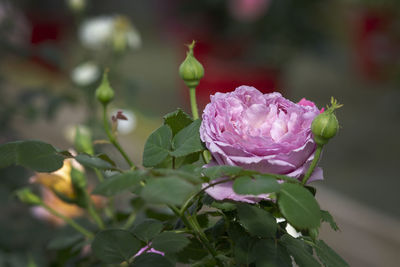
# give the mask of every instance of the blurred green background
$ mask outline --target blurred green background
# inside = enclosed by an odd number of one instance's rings
[[[72,147],[70,131],[77,124],[87,124],[96,139],[105,137],[98,123],[99,115],[93,95],[105,67],[110,68],[110,80],[116,92],[116,98],[112,105],[114,112],[122,109],[129,119],[120,130],[121,142],[135,162],[140,162],[145,139],[161,122],[162,115],[181,107],[189,111],[188,92],[178,77],[178,66],[185,56],[186,44],[198,40],[194,55],[203,63],[205,74],[197,92],[201,108],[208,102],[210,93],[231,91],[241,85],[251,85],[266,93],[276,91],[295,102],[305,97],[321,107],[328,104],[332,95],[345,105],[337,114],[341,127],[339,134],[325,149],[321,163],[325,173],[325,181],[315,184],[320,190],[317,195],[323,209],[329,209],[335,216],[342,230],[337,234],[323,228],[322,235],[353,266],[398,266],[400,245],[399,172],[400,152],[400,0],[144,0],[140,1],[70,0],[0,0],[0,144],[19,139],[39,139],[64,149]],[[17,167],[0,170],[0,266],[27,266],[32,259],[41,266],[75,266],[75,262],[55,263],[54,259],[64,257],[47,248],[49,237],[59,231],[56,227],[33,217],[28,207],[17,202],[13,196],[14,190],[27,184],[32,173]]]

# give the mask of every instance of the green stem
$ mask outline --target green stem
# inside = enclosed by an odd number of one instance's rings
[[[190,98],[192,114],[194,120],[198,119],[199,118],[197,105],[196,96],[196,87],[191,87],[190,90]]]
[[[94,207],[92,202],[89,199],[90,203],[88,205],[88,211],[90,215],[94,220],[99,227],[100,229],[104,229],[105,227],[103,222],[99,215],[97,213]]]
[[[47,211],[63,220],[72,227],[76,230],[81,233],[85,236],[90,239],[92,239],[94,238],[94,234],[88,230],[78,224],[73,220],[72,219],[65,216],[60,213],[44,203],[41,203],[41,206],[47,210]]]
[[[188,219],[184,213],[180,213],[179,209],[172,205],[168,205],[168,206],[177,216],[181,218],[186,227],[191,230],[195,233],[195,235],[215,259],[218,266],[223,267],[223,265],[219,259],[217,257],[218,255],[214,248],[209,241],[205,235],[195,222],[193,218],[189,217]]]
[[[109,197],[107,204],[108,205],[106,205],[104,210],[107,217],[113,220],[115,219],[114,216],[114,197]]]
[[[93,169],[100,183],[104,181],[104,177],[100,171],[98,169],[94,168]]]
[[[323,146],[321,145],[317,145],[316,152],[315,150],[314,158],[310,165],[310,166],[307,171],[302,181],[302,185],[305,185],[313,172],[319,160]]]
[[[109,140],[120,153],[128,164],[132,169],[136,169],[136,167],[133,162],[132,162],[115,137],[111,132],[109,126],[108,120],[107,117],[107,106],[105,105],[103,105],[103,125]]]
[[[123,229],[129,229],[133,224],[136,218],[137,212],[135,211],[133,211],[129,216],[127,219],[126,223],[124,224]]]

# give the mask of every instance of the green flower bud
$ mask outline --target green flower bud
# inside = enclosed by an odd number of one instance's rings
[[[94,151],[92,142],[92,138],[90,130],[86,127],[81,125],[77,125],[76,128],[74,141],[74,145],[77,151],[80,152],[86,153],[90,155],[94,155]]]
[[[193,41],[192,44],[188,45],[189,50],[187,53],[186,58],[182,63],[179,68],[179,74],[189,88],[194,88],[198,85],[200,80],[204,75],[204,69],[201,63],[195,58],[193,53],[193,49],[195,45],[195,41]]]
[[[30,188],[23,188],[15,192],[16,196],[18,197],[21,202],[33,205],[38,205],[42,203],[42,201],[39,196],[38,196],[32,192]]]
[[[312,134],[313,132],[315,142],[319,145],[325,145],[329,140],[335,136],[339,128],[339,124],[337,119],[334,113],[335,109],[339,109],[342,105],[338,104],[336,100],[332,96],[331,102],[331,106],[327,108],[327,110],[321,114],[318,115],[313,121],[311,126]]]
[[[114,97],[114,91],[110,85],[108,79],[108,70],[105,70],[102,81],[100,85],[96,90],[95,95],[96,93],[96,97],[103,105],[107,105]]]

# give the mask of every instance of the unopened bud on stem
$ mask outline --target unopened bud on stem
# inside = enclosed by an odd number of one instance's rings
[[[102,81],[100,85],[96,90],[95,95],[96,93],[96,97],[103,105],[107,105],[110,101],[112,101],[114,97],[114,91],[110,85],[109,83],[108,76],[108,70],[107,68],[104,72]]]
[[[192,44],[188,45],[189,51],[187,52],[185,60],[182,63],[179,68],[179,74],[189,88],[194,88],[198,85],[200,80],[204,75],[204,69],[201,63],[194,57],[193,50],[195,45],[195,41],[193,41]]]
[[[339,128],[339,124],[337,119],[334,113],[335,110],[343,106],[343,105],[338,104],[336,100],[332,96],[331,101],[331,106],[324,112],[318,115],[313,121],[311,126],[312,134],[313,132],[315,142],[319,145],[325,145],[329,140],[335,136]]]

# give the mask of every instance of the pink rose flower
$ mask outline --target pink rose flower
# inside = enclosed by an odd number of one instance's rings
[[[211,102],[206,107],[202,116],[203,120],[200,129],[200,136],[214,158],[208,165],[231,165],[266,173],[282,174],[299,179],[303,177],[314,157],[316,145],[312,137],[311,126],[312,121],[321,112],[314,103],[305,99],[296,104],[282,97],[280,93],[263,94],[253,87],[241,86],[231,93],[217,93],[211,97]],[[232,188],[232,181],[209,188],[206,192],[216,200],[227,199],[252,203],[265,199],[268,195],[251,196],[235,194]],[[309,181],[319,180],[323,179],[322,169],[316,167]]]

